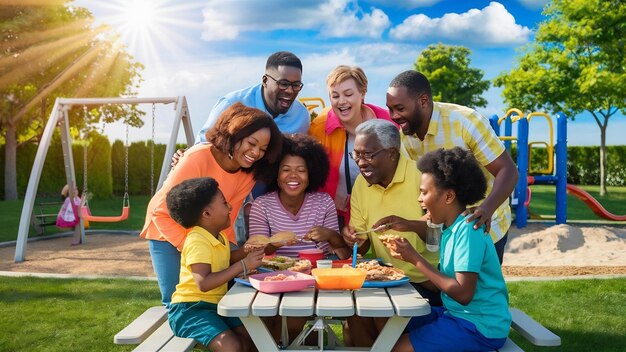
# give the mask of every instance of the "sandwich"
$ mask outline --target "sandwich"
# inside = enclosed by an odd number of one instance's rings
[[[275,233],[270,237],[269,242],[275,244],[290,245],[296,243],[297,239],[296,235],[294,232],[288,231],[283,231]]]
[[[270,238],[266,236],[262,235],[251,235],[244,245],[244,249],[247,253],[248,252],[259,250],[263,250],[270,242]]]
[[[285,270],[293,266],[296,260],[295,259],[283,256],[275,256],[273,257],[265,257],[262,261],[263,265],[262,266],[266,268],[271,269],[276,271]]]

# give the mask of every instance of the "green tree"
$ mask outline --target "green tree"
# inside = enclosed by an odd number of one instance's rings
[[[37,142],[40,138],[56,97],[89,97],[134,96],[141,79],[139,72],[142,68],[125,50],[114,33],[106,26],[94,27],[92,14],[84,8],[72,6],[70,0],[55,0],[47,2],[9,2],[0,6],[0,142],[5,142],[5,199],[16,199],[18,195],[15,169],[17,149],[24,144]],[[141,112],[133,106],[106,106],[87,116],[87,125],[91,126],[101,121],[109,122],[122,119],[135,126],[141,126]],[[70,110],[70,124],[81,130],[85,128],[81,106]]]
[[[576,1],[554,0],[543,10],[548,19],[540,24],[535,37],[535,42],[526,47],[518,59],[517,66],[508,73],[504,73],[497,77],[493,84],[504,87],[503,96],[509,105],[527,111],[546,110],[554,113],[560,111],[572,118],[585,111],[589,112],[594,118],[600,130],[600,195],[606,195],[606,166],[607,161],[606,146],[606,135],[609,119],[619,111],[626,112],[626,2],[619,0],[582,0]]]
[[[484,73],[482,70],[469,67],[471,61],[469,57],[471,53],[469,49],[465,47],[444,45],[440,43],[436,45],[429,45],[426,49],[421,52],[414,65],[414,69],[424,74],[430,80],[433,97],[433,100],[458,104],[474,108],[487,106],[487,101],[480,96],[490,87],[490,80],[482,80]]]

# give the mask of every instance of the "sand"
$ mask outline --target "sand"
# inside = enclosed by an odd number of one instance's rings
[[[512,228],[504,259],[503,268],[506,277],[527,276],[558,276],[616,274],[626,275],[626,229],[606,226],[580,227],[565,225],[548,226],[537,224],[531,224],[523,229]],[[85,245],[72,246],[70,237],[30,242],[27,247],[26,261],[19,263],[13,263],[15,247],[0,247],[0,271],[49,273],[85,275],[154,277],[148,249],[148,242],[136,236],[125,235],[96,234],[87,236]]]

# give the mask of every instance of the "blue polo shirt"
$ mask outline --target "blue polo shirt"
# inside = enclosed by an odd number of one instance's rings
[[[212,109],[207,120],[198,134],[196,138],[196,143],[202,142],[206,142],[205,133],[209,129],[214,125],[223,111],[236,102],[240,102],[246,106],[256,108],[269,114],[263,100],[262,83],[254,86],[232,92],[220,98]],[[304,105],[296,99],[286,113],[274,117],[274,121],[282,133],[307,133],[310,123],[310,114]]]
[[[455,272],[471,272],[479,274],[475,293],[469,304],[463,305],[442,292],[442,300],[448,314],[470,321],[475,325],[479,332],[488,338],[506,338],[509,333],[511,318],[508,308],[508,292],[495,249],[494,243],[489,235],[484,233],[484,228],[473,229],[473,223],[467,223],[461,214],[451,226],[443,229],[440,248],[440,269],[443,274],[450,277],[455,277]]]

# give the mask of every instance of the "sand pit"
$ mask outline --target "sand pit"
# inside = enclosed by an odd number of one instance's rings
[[[531,224],[523,229],[511,228],[502,271],[507,277],[522,276],[558,276],[616,274],[626,274],[626,229],[606,226],[584,227],[577,227],[566,225],[549,226],[537,224]],[[154,277],[148,249],[148,242],[136,236],[122,235],[96,234],[87,236],[86,244],[75,246],[70,246],[71,238],[61,238],[32,242],[27,245],[26,261],[21,263],[13,263],[15,247],[0,247],[0,271],[51,273],[85,275]]]

